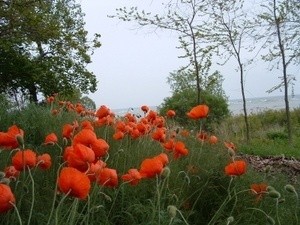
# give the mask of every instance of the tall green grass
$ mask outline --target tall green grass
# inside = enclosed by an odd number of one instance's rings
[[[233,178],[225,175],[224,168],[232,160],[227,150],[224,146],[223,141],[233,141],[238,147],[238,151],[256,154],[290,154],[298,157],[296,150],[293,154],[285,148],[284,140],[275,140],[268,138],[267,132],[271,132],[273,124],[264,132],[267,122],[258,122],[258,118],[250,118],[257,128],[252,127],[251,132],[254,138],[252,145],[242,145],[243,133],[240,118],[231,119],[218,128],[219,143],[211,145],[207,142],[202,142],[196,138],[196,131],[187,137],[180,136],[176,138],[184,141],[189,151],[189,155],[175,160],[169,153],[170,161],[165,172],[152,179],[144,179],[136,186],[132,186],[119,180],[119,185],[115,188],[108,188],[93,184],[91,192],[86,200],[79,200],[65,195],[59,192],[56,185],[57,175],[62,165],[61,152],[65,145],[61,135],[63,124],[85,119],[72,112],[64,112],[54,116],[50,112],[49,108],[35,105],[31,105],[21,111],[7,112],[0,111],[0,131],[5,131],[11,124],[16,124],[25,131],[25,146],[34,150],[39,154],[47,152],[52,156],[53,164],[50,170],[43,171],[38,168],[23,172],[16,181],[11,181],[10,185],[16,197],[16,208],[0,216],[0,225],[20,224],[20,219],[23,224],[86,224],[129,225],[142,224],[146,225],[191,224],[199,225],[210,224],[268,224],[274,220],[277,224],[297,224],[297,215],[300,215],[299,199],[296,195],[285,190],[284,186],[290,183],[285,174],[271,174],[267,172],[257,172],[248,165],[247,173],[241,176]],[[120,176],[125,173],[131,168],[138,168],[143,159],[157,155],[165,151],[162,146],[148,135],[135,139],[127,137],[119,141],[112,140],[113,128],[109,126],[95,128],[98,137],[105,139],[110,145],[109,154],[103,158],[110,168],[115,168]],[[264,182],[273,187],[281,194],[280,198],[275,199],[266,194],[258,202],[250,189],[250,184]],[[10,164],[11,157],[14,153],[8,150],[0,152],[0,171]],[[58,145],[50,146],[42,145],[46,134],[54,132],[60,137]],[[299,196],[299,183],[293,183]],[[243,157],[237,153],[237,158]],[[285,129],[279,124],[280,129]]]

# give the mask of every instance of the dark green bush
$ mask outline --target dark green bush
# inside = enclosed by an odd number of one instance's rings
[[[279,139],[283,140],[287,140],[288,138],[288,136],[286,132],[276,131],[272,132],[269,132],[266,134],[268,139],[275,140]]]
[[[191,108],[197,105],[197,94],[196,90],[186,89],[186,90],[179,92],[174,93],[171,97],[165,98],[164,101],[159,108],[159,113],[164,116],[168,110],[171,109],[176,111],[176,115],[174,119],[179,125],[188,127],[192,128],[196,126],[197,121],[189,120],[186,114]],[[205,104],[209,106],[210,110],[207,118],[205,123],[206,129],[211,130],[212,128],[212,124],[216,123],[218,124],[230,114],[229,112],[227,100],[224,96],[213,95],[207,92],[201,92],[201,98],[202,100],[201,104]]]

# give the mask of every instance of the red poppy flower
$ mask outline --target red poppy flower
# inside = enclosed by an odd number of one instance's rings
[[[85,199],[89,193],[91,187],[90,182],[90,181],[87,175],[81,172],[75,168],[70,167],[66,167],[61,170],[58,180],[58,186],[61,192],[65,193],[65,194],[69,193],[69,195],[80,199]]]
[[[169,139],[169,140],[163,143],[163,146],[166,150],[171,151],[174,149],[174,145],[175,143],[174,139]]]
[[[206,105],[202,104],[192,108],[187,114],[188,117],[192,119],[199,119],[206,118],[208,114],[209,110],[209,107]]]
[[[0,213],[4,213],[8,211],[13,208],[13,205],[10,203],[15,203],[15,199],[14,195],[11,190],[9,186],[5,184],[0,183]]]
[[[117,121],[115,125],[115,129],[118,131],[126,132],[125,131],[125,126],[126,126],[125,122],[121,121]]]
[[[213,135],[209,137],[209,143],[212,144],[216,144],[218,142],[218,138],[214,135]]]
[[[25,149],[27,150],[19,151],[12,157],[12,163],[15,168],[20,171],[24,170],[23,169],[28,167],[31,168],[35,166],[37,161],[37,157],[35,152],[29,149]]]
[[[262,200],[261,199],[263,196],[264,195],[267,193],[267,188],[269,186],[265,183],[258,183],[256,184],[251,184],[250,188],[252,192],[256,197],[256,201]]]
[[[83,129],[75,135],[73,139],[73,145],[80,144],[78,143],[85,145],[85,146],[89,146],[98,139],[94,131],[89,129]]]
[[[126,117],[127,122],[131,122],[136,123],[137,121],[137,120],[136,116],[130,113],[126,113],[124,116],[125,119]]]
[[[188,149],[186,148],[184,143],[180,141],[177,141],[174,145],[174,149],[173,151],[175,160],[176,159],[177,159],[181,157],[181,156],[185,156],[188,155]]]
[[[5,177],[8,178],[17,178],[19,176],[20,172],[20,171],[16,169],[12,164],[11,166],[9,166],[4,169]]]
[[[204,142],[207,138],[207,133],[203,131],[202,131],[198,133],[197,136],[200,141]]]
[[[154,110],[149,110],[147,115],[146,118],[148,121],[148,122],[152,123],[156,118],[157,116],[157,112],[153,111]]]
[[[52,108],[51,113],[53,116],[57,115],[60,111],[57,109],[53,109]]]
[[[131,133],[129,133],[131,138],[134,139],[135,139],[141,136],[141,134],[137,128],[133,128],[130,132]]]
[[[141,134],[146,134],[149,130],[150,127],[149,124],[143,122],[139,122],[138,124],[137,122],[136,128],[138,129]]]
[[[137,185],[141,179],[142,177],[140,173],[137,169],[129,169],[127,173],[127,174],[122,175],[122,177],[121,177],[123,181],[128,182],[133,186]]]
[[[94,130],[94,128],[91,122],[87,120],[85,120],[81,122],[81,125],[82,129],[87,129]]]
[[[99,118],[97,118],[99,119],[94,122],[94,126],[97,127],[106,126],[114,124],[115,117],[111,114],[105,117]]]
[[[84,106],[82,104],[78,103],[75,105],[75,111],[79,114],[83,113],[85,110]]]
[[[236,151],[237,150],[235,144],[231,142],[224,142],[225,147],[228,149],[230,149]]]
[[[97,178],[97,182],[98,184],[106,187],[110,187],[112,188],[118,186],[118,180],[117,171],[115,169],[107,168],[103,168],[99,173]]]
[[[226,175],[233,176],[238,176],[244,174],[246,172],[246,168],[247,166],[245,161],[243,160],[239,160],[235,161],[229,164],[225,167],[225,171]]]
[[[143,105],[142,107],[141,105],[141,110],[145,113],[147,113],[149,111],[149,107],[145,105]]]
[[[45,153],[46,154],[43,154],[37,157],[38,165],[41,169],[46,170],[50,168],[52,164],[51,160],[51,156],[49,154]]]
[[[119,140],[123,139],[124,135],[125,134],[121,131],[116,131],[113,135],[113,139],[115,140]]]
[[[73,147],[74,146],[68,146],[66,147],[65,148],[63,154],[63,160],[66,161],[67,161],[68,157],[73,150],[74,150]]]
[[[20,136],[22,139],[24,135],[24,131],[16,126],[17,125],[12,125],[14,126],[9,127],[7,131],[8,132],[0,132],[0,147],[2,147],[8,149],[14,149],[18,147],[19,145],[19,143],[17,139],[17,136]]]
[[[141,164],[139,172],[143,178],[152,178],[158,175],[162,172],[163,168],[164,167],[162,161],[157,158],[148,158],[144,160],[143,160]]]
[[[65,138],[70,139],[73,135],[75,127],[73,125],[69,124],[65,124],[63,127],[62,136]]]
[[[157,127],[160,128],[164,127],[165,125],[165,118],[161,116],[157,116],[152,122],[152,125]]]
[[[90,148],[84,145],[80,144],[77,144],[73,146],[73,151],[70,151],[68,154],[67,160],[68,164],[69,167],[73,167],[83,172],[84,172],[88,169],[89,165],[89,163],[91,163],[95,161],[95,155],[94,151]]]
[[[188,130],[182,130],[180,133],[180,135],[184,137],[188,137],[190,133]]]
[[[165,142],[166,135],[165,130],[165,128],[157,128],[152,134],[152,138],[157,141],[162,142],[162,143]]]
[[[48,97],[47,98],[47,103],[51,103],[54,102],[55,98],[54,96],[50,96]]]
[[[97,116],[99,120],[100,119],[109,115],[110,114],[110,110],[107,106],[103,105],[96,111],[96,118]]]
[[[171,118],[175,116],[176,114],[177,113],[173,110],[168,110],[166,114],[167,116]]]
[[[109,146],[107,142],[103,139],[99,138],[100,139],[96,139],[96,141],[95,141],[91,144],[91,148],[94,152],[95,153],[95,157],[98,158],[102,157],[106,155],[109,149]]]
[[[99,173],[102,169],[106,167],[106,163],[101,160],[99,160],[95,163],[91,163],[88,170],[86,174],[87,174],[91,182],[95,181],[97,178]]]
[[[162,153],[158,155],[153,157],[153,159],[155,159],[156,161],[156,159],[160,161],[163,165],[164,166],[166,166],[169,162],[169,160],[167,154],[163,153]]]
[[[47,144],[52,145],[53,145],[58,142],[58,139],[55,133],[51,133],[49,134],[45,137],[45,139],[44,144],[49,145]]]

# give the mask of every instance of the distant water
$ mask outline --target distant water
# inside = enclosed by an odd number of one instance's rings
[[[275,110],[284,109],[285,105],[284,96],[274,96],[272,97],[248,98],[246,100],[246,106],[248,114],[252,113],[256,113],[264,111],[271,109]],[[228,101],[229,108],[233,115],[243,114],[243,104],[242,99],[237,99]],[[289,96],[289,105],[291,110],[300,107],[300,95],[296,95],[292,96]]]
[[[261,112],[266,110],[271,109],[277,110],[286,108],[285,107],[284,96],[274,96],[270,97],[250,98],[246,98],[246,105],[248,114]],[[229,100],[228,103],[229,109],[233,115],[243,114],[243,104],[242,99],[232,99],[234,100]],[[131,108],[113,109],[112,111],[117,114],[115,115],[121,116],[125,115],[127,113],[131,113],[137,115],[143,115],[143,113],[140,108],[140,107],[136,108]],[[289,96],[289,103],[290,109],[299,108],[300,106],[300,95]],[[149,106],[149,108],[156,111],[158,107],[154,106]]]

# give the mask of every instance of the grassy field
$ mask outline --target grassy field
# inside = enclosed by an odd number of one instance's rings
[[[1,183],[8,184],[15,198],[15,204],[8,203],[9,208],[0,214],[0,225],[19,224],[120,224],[124,225],[147,224],[152,225],[163,224],[246,224],[283,224],[295,225],[300,223],[299,193],[300,189],[299,176],[293,184],[284,173],[270,173],[270,167],[261,172],[255,171],[248,162],[246,168],[235,168],[229,173],[225,168],[232,163],[243,160],[243,154],[253,154],[262,156],[283,155],[300,159],[299,111],[293,111],[294,143],[288,146],[284,124],[284,113],[272,111],[259,115],[251,115],[251,142],[246,144],[243,134],[243,117],[234,117],[222,122],[205,140],[198,130],[188,131],[183,128],[174,128],[172,118],[148,112],[138,118],[133,115],[122,117],[115,117],[110,113],[106,115],[102,109],[95,118],[76,105],[59,104],[55,101],[46,106],[31,105],[21,111],[7,111],[3,106],[0,110],[0,132],[5,133],[14,124],[24,131],[24,145],[19,145],[17,150],[9,150],[4,147],[0,154],[0,171],[13,164],[13,158],[17,152],[30,149],[39,156],[46,153],[51,156],[51,168],[43,169],[38,165],[44,162],[39,160],[32,168],[25,166],[18,176],[8,179],[2,172]],[[62,176],[62,169],[75,165],[82,177],[86,177],[99,160],[106,164],[90,176],[90,188],[86,196],[78,197],[86,186],[85,178],[79,179],[75,175],[62,181],[73,187],[66,191],[58,181]],[[72,150],[74,154],[80,152],[80,159],[71,157],[66,149],[71,146],[75,147],[75,141],[98,153],[96,159],[86,152]],[[100,154],[93,146],[95,137],[104,140],[110,147]],[[63,127],[67,124],[74,126],[73,135],[63,138]],[[55,133],[58,139],[53,145],[44,143],[46,136],[51,133]],[[127,176],[130,169],[137,169],[139,176]],[[114,135],[123,128],[124,137],[117,139]],[[81,135],[84,129],[91,129],[90,136]],[[218,142],[210,143],[210,138],[214,134]],[[4,198],[0,198],[0,210],[5,202]],[[205,118],[197,122],[195,126],[205,123]],[[223,142],[234,143],[232,147],[225,146]],[[167,160],[157,157],[161,154],[167,156]],[[170,144],[170,140],[176,141],[177,146]],[[3,189],[0,197],[5,195]],[[234,171],[235,175],[227,174]],[[141,129],[141,123],[146,127]]]

